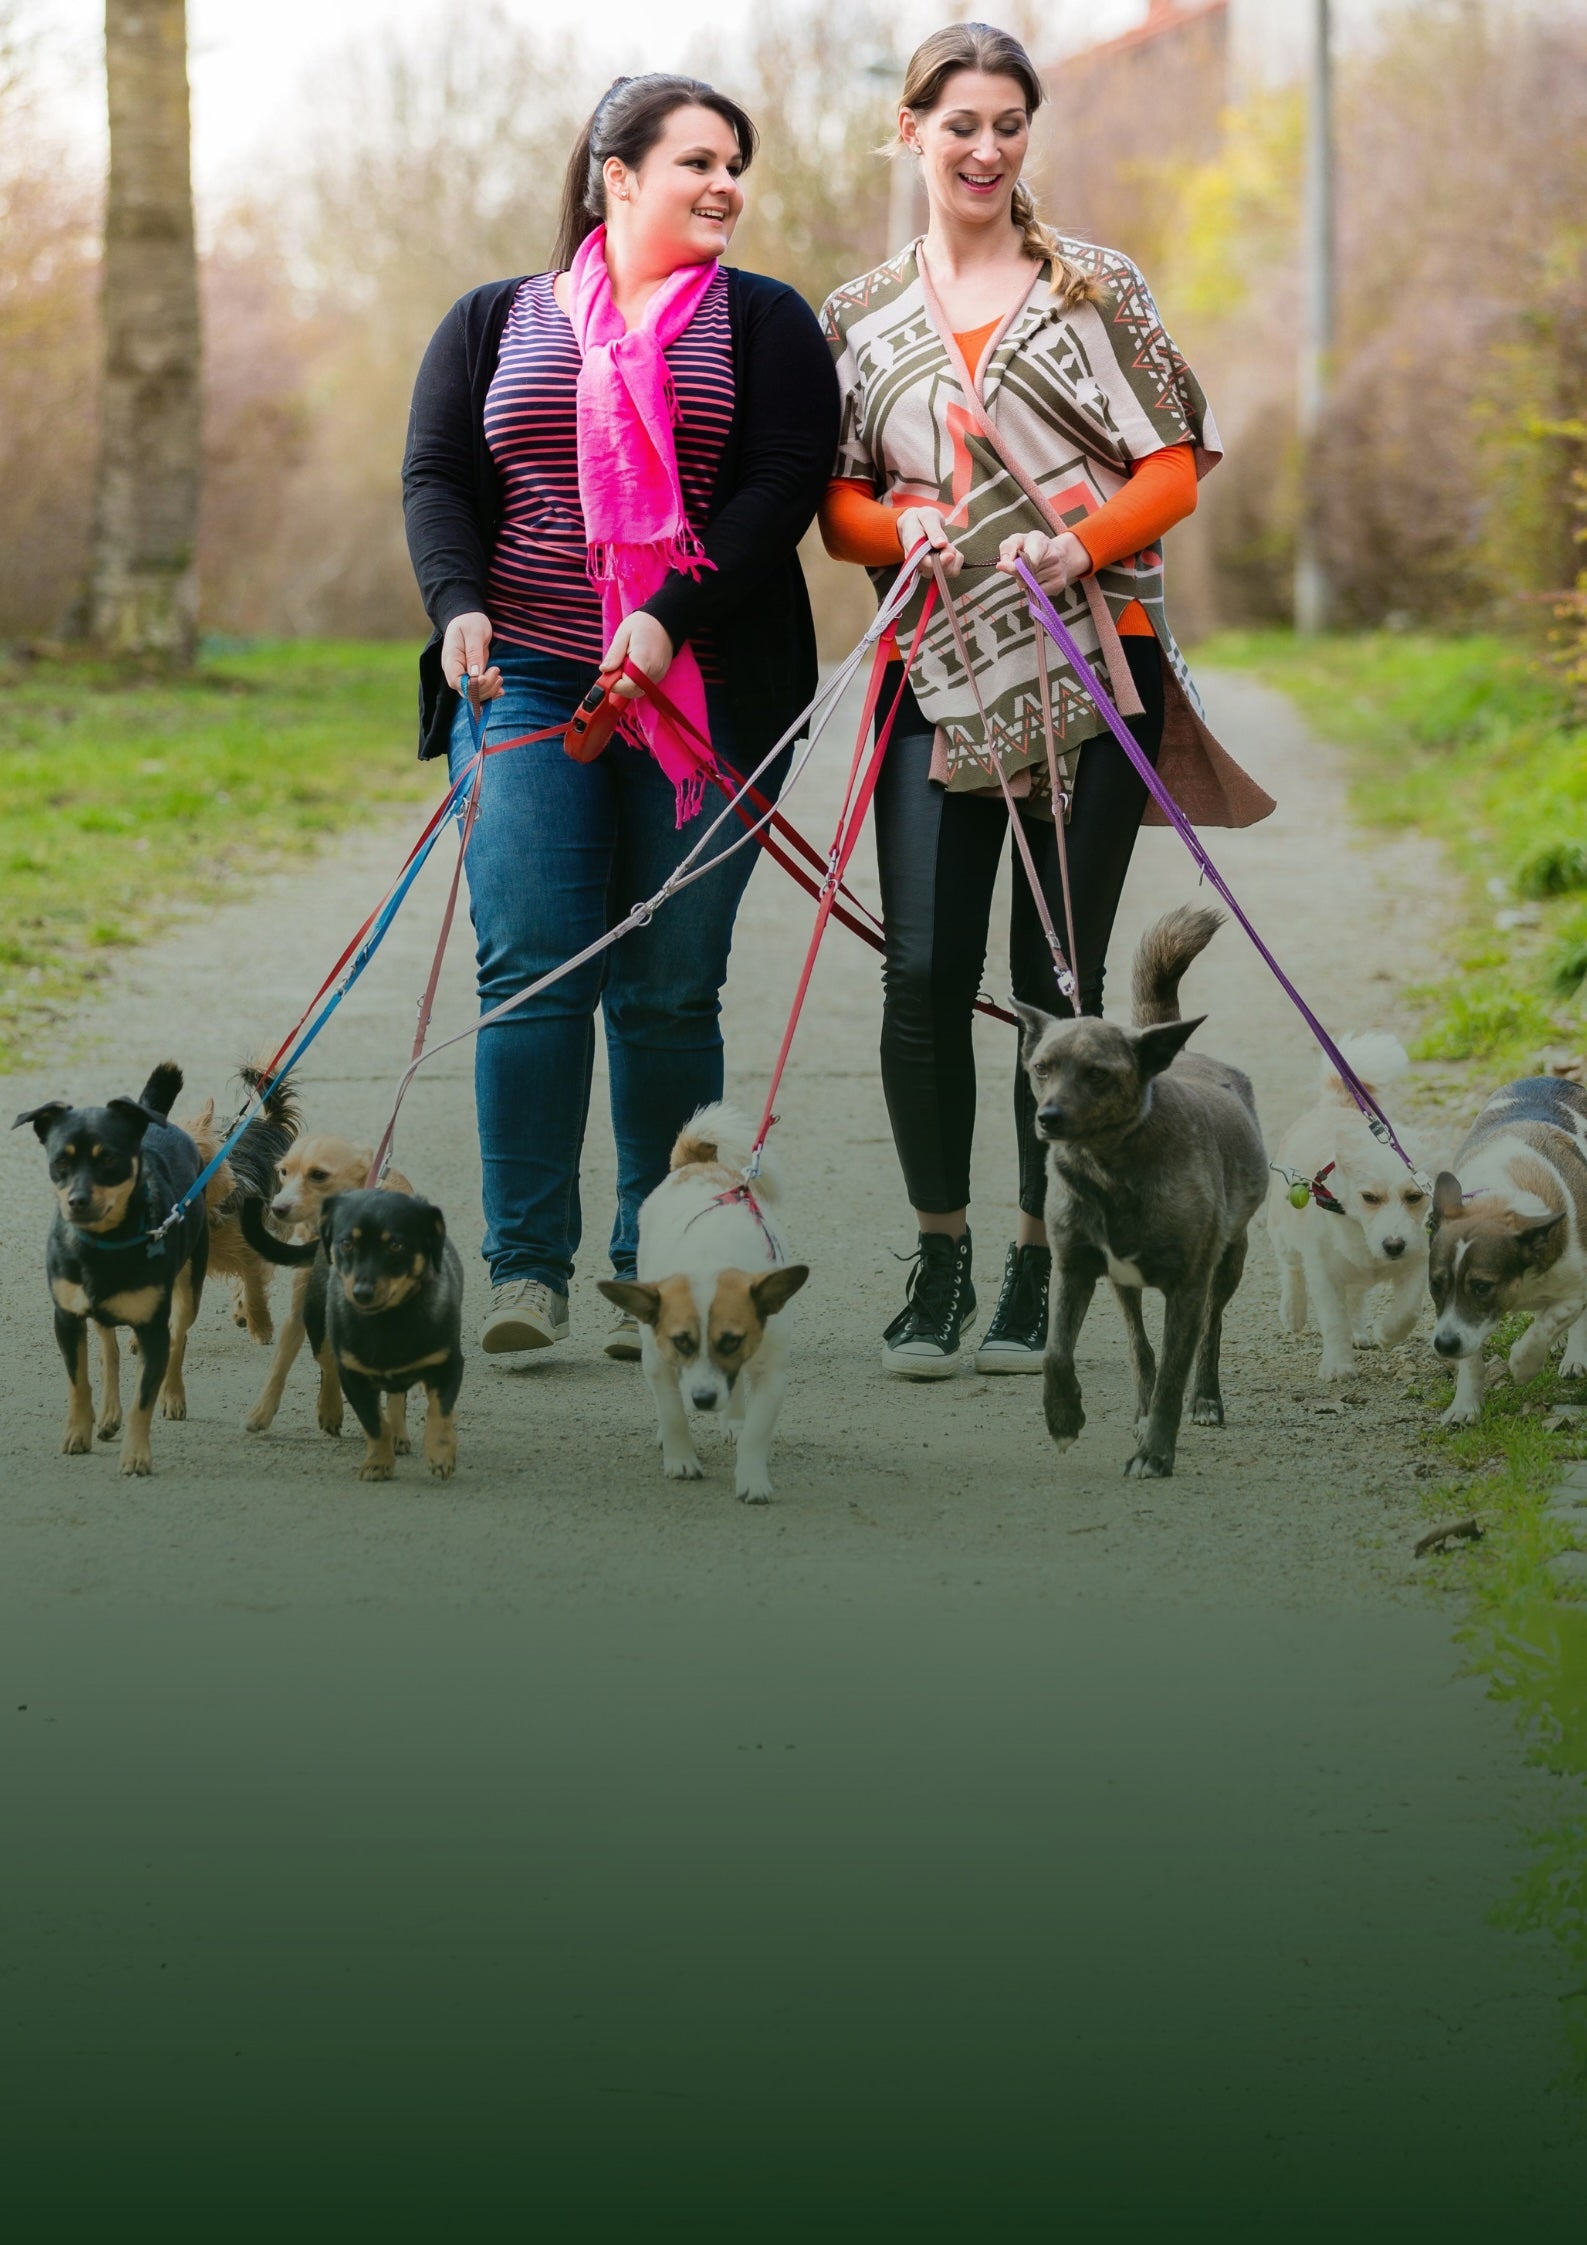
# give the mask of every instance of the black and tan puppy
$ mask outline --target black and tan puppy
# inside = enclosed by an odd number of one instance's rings
[[[1137,1399],[1138,1448],[1124,1471],[1152,1479],[1172,1474],[1185,1390],[1194,1364],[1194,1422],[1221,1426],[1220,1349],[1222,1316],[1244,1269],[1249,1224],[1265,1195],[1269,1171],[1249,1080],[1228,1064],[1182,1051],[1201,1021],[1180,1019],[1177,986],[1222,921],[1210,910],[1183,907],[1159,920],[1141,940],[1134,966],[1134,1029],[1094,1019],[1059,1020],[1021,1004],[1022,1056],[1036,1097],[1038,1134],[1049,1144],[1048,1228],[1052,1251],[1051,1318],[1044,1368],[1044,1402],[1049,1433],[1062,1448],[1075,1440],[1086,1423],[1073,1359],[1078,1336],[1098,1280],[1110,1277],[1126,1323]],[[1163,1354],[1158,1364],[1143,1326],[1141,1292],[1148,1286],[1165,1295]]]
[[[120,1462],[124,1475],[147,1475],[152,1469],[150,1429],[157,1396],[167,1418],[186,1418],[183,1364],[187,1334],[196,1315],[207,1263],[210,1217],[199,1195],[162,1240],[148,1236],[201,1172],[201,1158],[190,1136],[167,1120],[183,1076],[172,1062],[156,1067],[138,1100],[116,1098],[103,1107],[76,1108],[57,1100],[18,1115],[16,1127],[29,1122],[47,1151],[58,1204],[46,1247],[46,1271],[54,1306],[54,1330],[70,1382],[63,1450],[70,1455],[89,1451],[95,1432],[108,1441],[122,1428],[117,1326],[131,1327],[139,1350],[139,1394],[127,1417]],[[87,1328],[91,1321],[99,1333],[104,1381],[96,1426],[89,1375]]]
[[[245,1230],[272,1261],[312,1265],[302,1313],[310,1346],[323,1365],[332,1365],[367,1437],[360,1479],[390,1479],[398,1449],[406,1451],[405,1397],[420,1382],[428,1393],[423,1452],[433,1474],[449,1478],[456,1466],[455,1408],[463,1373],[461,1342],[463,1271],[440,1210],[422,1198],[392,1191],[361,1189],[339,1193],[324,1202],[318,1243],[265,1242],[256,1215],[245,1214]]]

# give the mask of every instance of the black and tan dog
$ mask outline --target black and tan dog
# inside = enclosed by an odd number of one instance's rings
[[[89,1451],[95,1433],[109,1441],[122,1427],[118,1325],[132,1329],[139,1353],[139,1393],[127,1416],[120,1461],[123,1474],[144,1476],[152,1470],[150,1429],[157,1396],[167,1419],[186,1418],[183,1366],[186,1337],[196,1314],[207,1265],[210,1220],[202,1196],[196,1196],[170,1231],[158,1241],[149,1235],[201,1173],[202,1161],[191,1137],[167,1120],[183,1076],[172,1062],[156,1067],[137,1101],[118,1097],[103,1107],[76,1108],[57,1100],[18,1115],[16,1127],[29,1122],[46,1149],[58,1204],[46,1246],[46,1271],[54,1306],[54,1331],[67,1371],[70,1401],[62,1450],[71,1455]],[[88,1323],[98,1330],[102,1356],[102,1396],[96,1424],[88,1367]]]
[[[244,1230],[269,1261],[312,1266],[302,1312],[310,1346],[324,1368],[333,1367],[367,1437],[360,1479],[391,1479],[396,1455],[407,1450],[405,1401],[408,1389],[422,1382],[428,1393],[423,1452],[433,1474],[449,1478],[456,1466],[455,1408],[463,1373],[461,1338],[463,1270],[440,1209],[415,1195],[363,1188],[334,1195],[322,1207],[319,1243],[285,1243],[264,1232],[257,1202],[244,1209]]]

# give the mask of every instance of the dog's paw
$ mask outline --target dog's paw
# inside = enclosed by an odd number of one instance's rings
[[[123,1476],[134,1477],[146,1477],[152,1473],[152,1454],[147,1444],[135,1445],[128,1444],[123,1450],[120,1461],[120,1471]]]
[[[698,1456],[691,1452],[679,1457],[664,1457],[664,1476],[670,1480],[703,1480],[703,1468]]]
[[[103,1417],[96,1422],[95,1433],[99,1440],[107,1442],[115,1439],[122,1429],[122,1415],[118,1412],[113,1416]]]
[[[358,1470],[358,1478],[364,1482],[381,1482],[393,1480],[395,1471],[393,1462],[386,1458],[364,1459]]]
[[[412,1444],[410,1438],[405,1434],[393,1436],[393,1447],[394,1455],[398,1457],[404,1457],[412,1454]]]
[[[456,1458],[431,1456],[428,1461],[430,1473],[437,1479],[451,1479],[456,1472]]]
[[[243,1422],[245,1430],[252,1434],[267,1432],[273,1422],[274,1412],[265,1406],[257,1405],[248,1414]]]
[[[1192,1424],[1222,1428],[1225,1423],[1224,1406],[1220,1397],[1207,1396],[1194,1399],[1191,1409]]]
[[[188,1414],[185,1392],[166,1392],[161,1399],[161,1413],[166,1420],[185,1421]]]
[[[63,1455],[87,1455],[93,1448],[93,1431],[91,1425],[69,1424],[64,1434],[61,1447]]]
[[[1351,1379],[1355,1376],[1356,1368],[1352,1357],[1344,1357],[1325,1353],[1319,1363],[1316,1377],[1321,1384]]]
[[[1587,1379],[1587,1353],[1582,1353],[1577,1345],[1568,1342],[1559,1367],[1559,1378],[1567,1380]]]
[[[318,1416],[318,1424],[321,1432],[330,1438],[339,1438],[343,1430],[343,1416],[340,1412],[333,1416],[322,1411]]]
[[[1476,1424],[1480,1417],[1482,1406],[1480,1401],[1474,1403],[1457,1398],[1439,1415],[1441,1425],[1452,1428]]]
[[[1124,1473],[1126,1478],[1154,1479],[1171,1477],[1173,1472],[1173,1459],[1171,1455],[1148,1451],[1143,1448],[1125,1464]]]
[[[1079,1383],[1072,1369],[1049,1362],[1044,1369],[1043,1399],[1045,1423],[1053,1442],[1066,1448],[1078,1438],[1086,1422]]]
[[[234,1326],[246,1329],[248,1324],[246,1312],[241,1306],[235,1306],[232,1313],[232,1321]]]
[[[1352,1337],[1353,1348],[1360,1351],[1374,1351],[1383,1346],[1378,1336],[1370,1331],[1357,1331]]]
[[[770,1504],[772,1494],[772,1486],[768,1478],[760,1477],[742,1480],[736,1488],[736,1495],[745,1504],[758,1506]]]
[[[239,1321],[244,1324],[251,1340],[261,1346],[269,1347],[275,1339],[273,1320],[267,1316],[250,1324],[245,1318]]]

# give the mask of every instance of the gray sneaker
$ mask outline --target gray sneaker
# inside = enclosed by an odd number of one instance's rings
[[[618,1309],[612,1318],[604,1348],[607,1357],[621,1362],[637,1362],[641,1360],[642,1352],[639,1323],[634,1313]]]
[[[539,1349],[568,1338],[570,1327],[567,1297],[544,1283],[526,1279],[501,1282],[493,1286],[491,1306],[481,1329],[480,1346],[486,1354],[513,1354]]]

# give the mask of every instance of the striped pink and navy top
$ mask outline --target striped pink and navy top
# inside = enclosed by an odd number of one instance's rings
[[[498,365],[485,401],[484,433],[501,480],[503,507],[487,590],[496,646],[511,642],[595,665],[606,650],[599,595],[588,579],[585,533],[577,486],[575,396],[581,356],[570,322],[555,300],[551,274],[528,277],[517,290],[502,337]],[[680,482],[690,525],[703,532],[735,401],[726,274],[717,272],[687,329],[666,352],[681,418],[674,434]],[[712,646],[697,636],[691,643],[705,679],[720,680]]]

